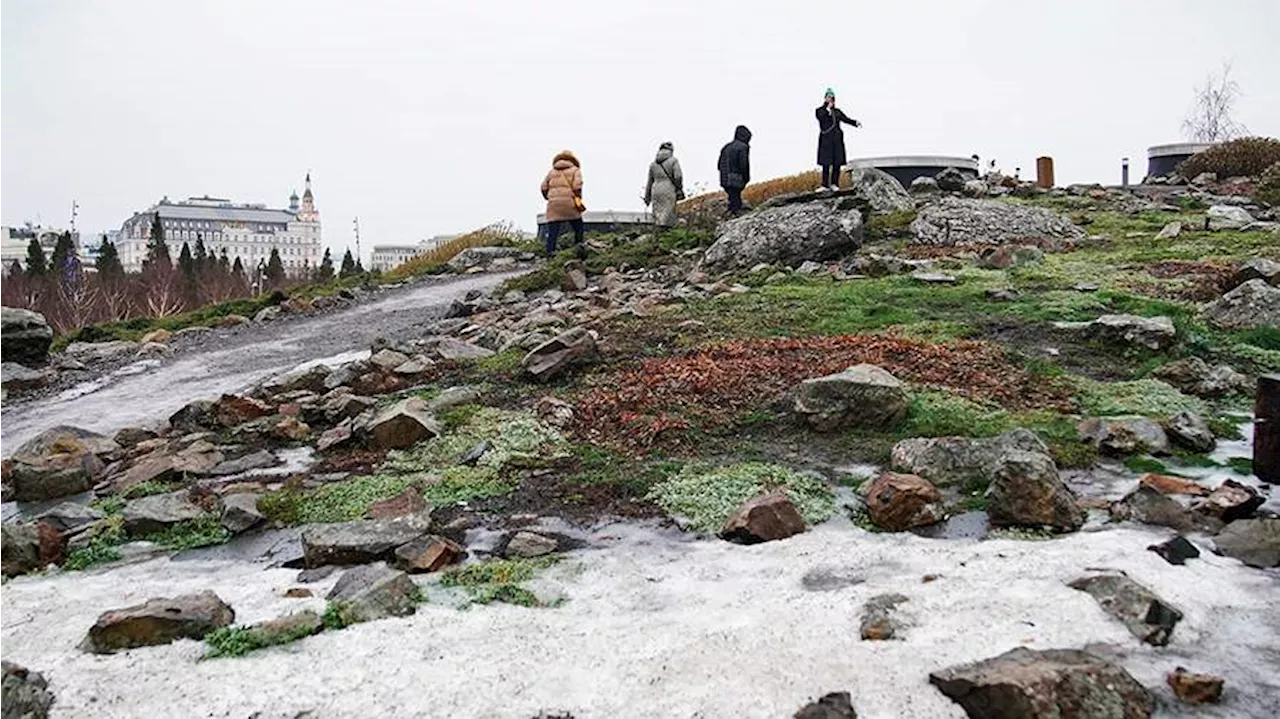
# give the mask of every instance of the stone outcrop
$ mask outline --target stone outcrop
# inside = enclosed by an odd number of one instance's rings
[[[787,538],[805,531],[805,523],[795,506],[785,494],[778,492],[759,496],[748,501],[728,520],[719,535],[726,540],[742,544],[753,544]]]
[[[428,411],[426,401],[411,397],[386,407],[374,417],[369,424],[368,431],[374,445],[383,449],[404,449],[426,440],[438,437],[441,432],[440,426]]]
[[[105,474],[105,461],[111,459],[120,448],[113,440],[90,431],[68,426],[58,426],[43,432],[17,449],[12,456],[6,477],[12,489],[11,499],[18,501],[37,501],[55,499],[87,491]]]
[[[1231,289],[1252,280],[1259,279],[1272,286],[1280,286],[1280,262],[1263,258],[1253,258],[1243,263],[1229,281]]]
[[[152,495],[133,500],[126,504],[122,513],[125,530],[131,536],[139,537],[161,532],[179,523],[200,519],[206,515],[206,510],[191,501],[188,491],[184,490],[167,494]]]
[[[807,260],[821,261],[852,252],[862,244],[863,220],[856,201],[850,198],[835,198],[768,208],[719,224],[716,242],[706,252],[704,261],[707,266],[719,269],[746,269],[761,263],[778,265],[797,266]]]
[[[142,604],[104,612],[89,631],[81,646],[84,651],[102,654],[138,647],[166,644],[180,638],[201,639],[213,630],[233,624],[235,612],[211,590],[197,594],[183,595],[171,599],[165,598],[152,599]]]
[[[1151,591],[1124,575],[1108,573],[1082,577],[1069,583],[1070,587],[1084,592],[1092,596],[1103,610],[1123,623],[1135,637],[1146,643],[1156,646],[1168,645],[1174,627],[1183,617],[1182,613],[1154,595]]]
[[[930,682],[944,694],[960,705],[971,719],[1061,719],[1066,716],[1081,717],[1106,717],[1110,719],[1150,719],[1155,702],[1150,693],[1123,668],[1085,651],[1070,649],[1036,650],[1017,648],[994,658],[930,673]]]
[[[1239,560],[1249,566],[1260,568],[1280,567],[1280,518],[1260,518],[1234,521],[1227,525],[1213,540],[1217,552]]]
[[[1079,505],[1075,496],[1060,479],[1055,463],[1047,454],[1010,449],[1004,453],[995,469],[986,497],[988,514],[993,525],[1016,526],[1045,526],[1061,531],[1075,531],[1083,525],[1086,513]]]
[[[940,491],[929,482],[915,475],[884,472],[871,483],[866,492],[865,503],[872,522],[878,527],[892,531],[901,531],[938,522],[945,518],[945,506]]]
[[[239,534],[250,530],[264,523],[266,518],[257,507],[259,495],[251,492],[241,492],[224,496],[221,523],[223,527],[233,534]]]
[[[1114,456],[1122,456],[1145,452],[1156,455],[1167,455],[1171,451],[1168,436],[1159,423],[1145,417],[1134,416],[1091,418],[1082,421],[1078,426],[1078,432],[1083,440],[1096,445],[1103,454]]]
[[[43,675],[11,662],[3,660],[0,664],[3,672],[2,687],[0,698],[4,719],[47,719],[55,698],[48,688],[47,682]]]
[[[865,201],[875,214],[888,214],[896,212],[911,212],[914,208],[914,201],[896,178],[884,171],[874,168],[856,168],[851,171],[850,178],[854,196]]]
[[[17,363],[29,367],[41,366],[47,362],[49,348],[52,342],[53,331],[41,313],[19,308],[0,307],[0,361]]]
[[[1152,375],[1185,393],[1204,398],[1215,398],[1235,394],[1246,394],[1252,392],[1252,384],[1246,376],[1227,365],[1211,366],[1198,357],[1191,357],[1164,365],[1154,371]]]
[[[383,559],[392,560],[396,549],[428,534],[430,529],[430,513],[422,513],[386,519],[353,521],[342,523],[313,525],[302,531],[303,563],[309,568],[330,564],[338,565],[361,564]]]
[[[1170,318],[1161,316],[1147,318],[1128,314],[1103,315],[1094,320],[1083,324],[1071,323],[1059,323],[1064,327],[1079,328],[1086,337],[1102,342],[1125,346],[1133,346],[1155,351],[1166,349],[1174,344],[1177,334],[1176,329]]]
[[[794,409],[810,426],[819,431],[831,431],[847,425],[877,428],[888,428],[906,417],[908,405],[904,384],[887,371],[875,365],[863,364],[851,367],[840,373],[803,381],[795,390]]]
[[[959,485],[969,482],[991,483],[1005,455],[1013,451],[1031,452],[1048,455],[1048,447],[1031,431],[1019,428],[998,437],[977,439],[962,437],[916,438],[900,441],[893,447],[891,459],[893,470],[917,475],[939,486]]]
[[[946,197],[921,209],[909,228],[917,244],[953,246],[958,245],[982,245],[1031,244],[1049,247],[1059,247],[1065,241],[1077,241],[1085,239],[1085,233],[1065,218],[1047,209],[1023,205],[1015,205],[994,200]]]
[[[377,563],[349,569],[342,574],[327,597],[344,625],[375,620],[391,616],[406,616],[415,613],[419,595],[418,588],[405,572],[394,570],[381,563]]]
[[[1249,329],[1268,326],[1273,327],[1280,327],[1280,287],[1273,287],[1260,279],[1254,279],[1240,285],[1209,305],[1205,310],[1205,316],[1213,324],[1219,327],[1229,329]]]
[[[1184,410],[1175,414],[1165,422],[1164,427],[1170,440],[1187,450],[1197,453],[1207,453],[1213,451],[1216,447],[1216,437],[1207,425],[1198,415]]]
[[[447,263],[450,269],[459,273],[463,273],[480,270],[499,269],[511,269],[517,262],[530,261],[535,258],[531,253],[511,247],[474,247],[462,250]]]
[[[1228,230],[1239,230],[1251,224],[1255,221],[1248,211],[1242,208],[1229,205],[1212,205],[1206,213],[1208,229],[1213,231]]]
[[[596,361],[598,357],[598,351],[595,339],[591,332],[583,328],[573,328],[540,345],[528,353],[520,364],[525,372],[537,379],[543,380],[555,377],[575,366]]]

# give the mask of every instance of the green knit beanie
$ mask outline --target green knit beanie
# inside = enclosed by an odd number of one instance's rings
[[[828,86],[824,94],[824,98],[829,97],[835,98],[834,90]]]

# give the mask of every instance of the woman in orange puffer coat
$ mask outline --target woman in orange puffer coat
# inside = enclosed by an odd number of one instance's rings
[[[570,150],[565,150],[555,155],[552,168],[541,183],[541,192],[546,202],[546,251],[548,258],[555,254],[559,235],[565,222],[569,223],[574,231],[576,252],[581,259],[586,255],[584,242],[583,211],[581,204],[583,180],[579,161]]]

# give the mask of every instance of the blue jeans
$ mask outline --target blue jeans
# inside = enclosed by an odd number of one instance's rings
[[[576,244],[581,255],[584,248],[584,227],[582,218],[572,220],[548,222],[546,226],[546,253],[549,258],[556,253],[558,239],[565,222],[569,223],[573,230]]]

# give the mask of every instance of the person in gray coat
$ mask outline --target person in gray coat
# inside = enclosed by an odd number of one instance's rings
[[[671,227],[677,224],[676,204],[685,198],[683,187],[683,178],[680,165],[673,153],[673,143],[664,141],[660,146],[655,160],[650,164],[644,197],[645,206],[651,206],[656,226]]]

